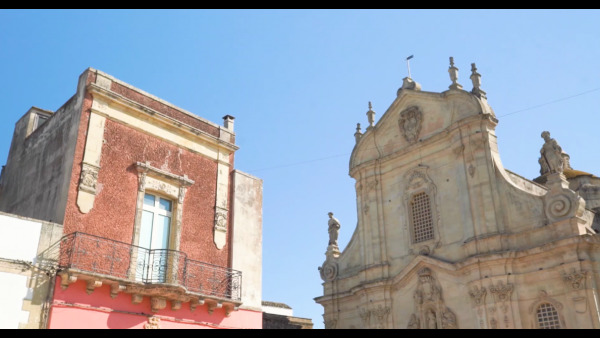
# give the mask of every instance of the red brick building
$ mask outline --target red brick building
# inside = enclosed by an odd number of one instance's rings
[[[41,326],[51,328],[261,328],[262,204],[262,180],[234,169],[235,141],[234,118],[226,114],[223,125],[215,124],[127,84],[105,73],[89,68],[80,77],[76,94],[55,112],[33,107],[17,122],[8,159],[0,180],[0,211],[62,224],[64,237],[54,247],[58,255],[57,269],[53,295],[47,305],[47,318]]]

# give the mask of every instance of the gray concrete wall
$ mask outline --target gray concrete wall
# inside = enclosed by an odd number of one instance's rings
[[[233,191],[232,242],[232,268],[242,271],[242,308],[262,311],[262,195],[262,180],[245,173],[236,170],[232,173],[233,183]]]
[[[43,124],[31,132],[33,120],[38,109],[34,108],[29,110],[16,124],[10,151],[0,182],[0,211],[62,224],[63,222],[79,125],[82,105],[84,98],[87,73],[87,69],[80,77],[76,94],[72,97]]]

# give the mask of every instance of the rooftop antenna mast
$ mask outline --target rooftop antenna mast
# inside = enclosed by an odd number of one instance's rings
[[[408,78],[411,78],[410,67],[409,60],[413,58],[414,56],[415,55],[411,55],[406,58],[406,59],[408,71]]]

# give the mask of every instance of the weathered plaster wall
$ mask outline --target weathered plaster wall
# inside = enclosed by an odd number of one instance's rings
[[[233,192],[232,253],[232,268],[242,271],[242,307],[261,311],[262,291],[262,180],[242,172],[236,170],[232,173],[233,181]]]
[[[85,86],[92,79],[87,70],[80,76],[76,94],[59,109],[42,125],[26,138],[24,132],[27,128],[28,118],[22,119],[16,125],[10,152],[2,177],[2,189],[0,193],[0,210],[28,217],[60,223],[64,221],[64,213],[71,176],[71,166],[74,156],[78,132],[86,132],[79,129],[81,111],[84,104]]]

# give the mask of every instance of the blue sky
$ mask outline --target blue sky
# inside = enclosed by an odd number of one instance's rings
[[[316,328],[323,328],[322,307],[312,300],[323,292],[317,268],[324,261],[328,238],[327,229],[328,211],[332,211],[342,224],[339,242],[344,249],[357,223],[354,181],[348,174],[348,160],[353,147],[356,123],[367,126],[367,101],[372,101],[377,121],[393,101],[407,71],[405,58],[412,54],[411,75],[427,91],[439,92],[449,89],[448,58],[452,55],[459,70],[459,82],[470,91],[470,63],[475,62],[482,77],[482,87],[500,122],[496,130],[501,158],[505,167],[531,180],[539,175],[538,157],[543,141],[539,134],[547,129],[570,156],[573,168],[600,175],[599,137],[600,119],[600,10],[8,10],[0,9],[0,164],[5,164],[15,122],[32,106],[56,110],[74,94],[78,77],[87,67],[93,67],[220,125],[225,114],[234,115],[237,138],[236,168],[264,179],[263,220],[263,300],[283,302],[293,307],[295,316],[311,318]]]

